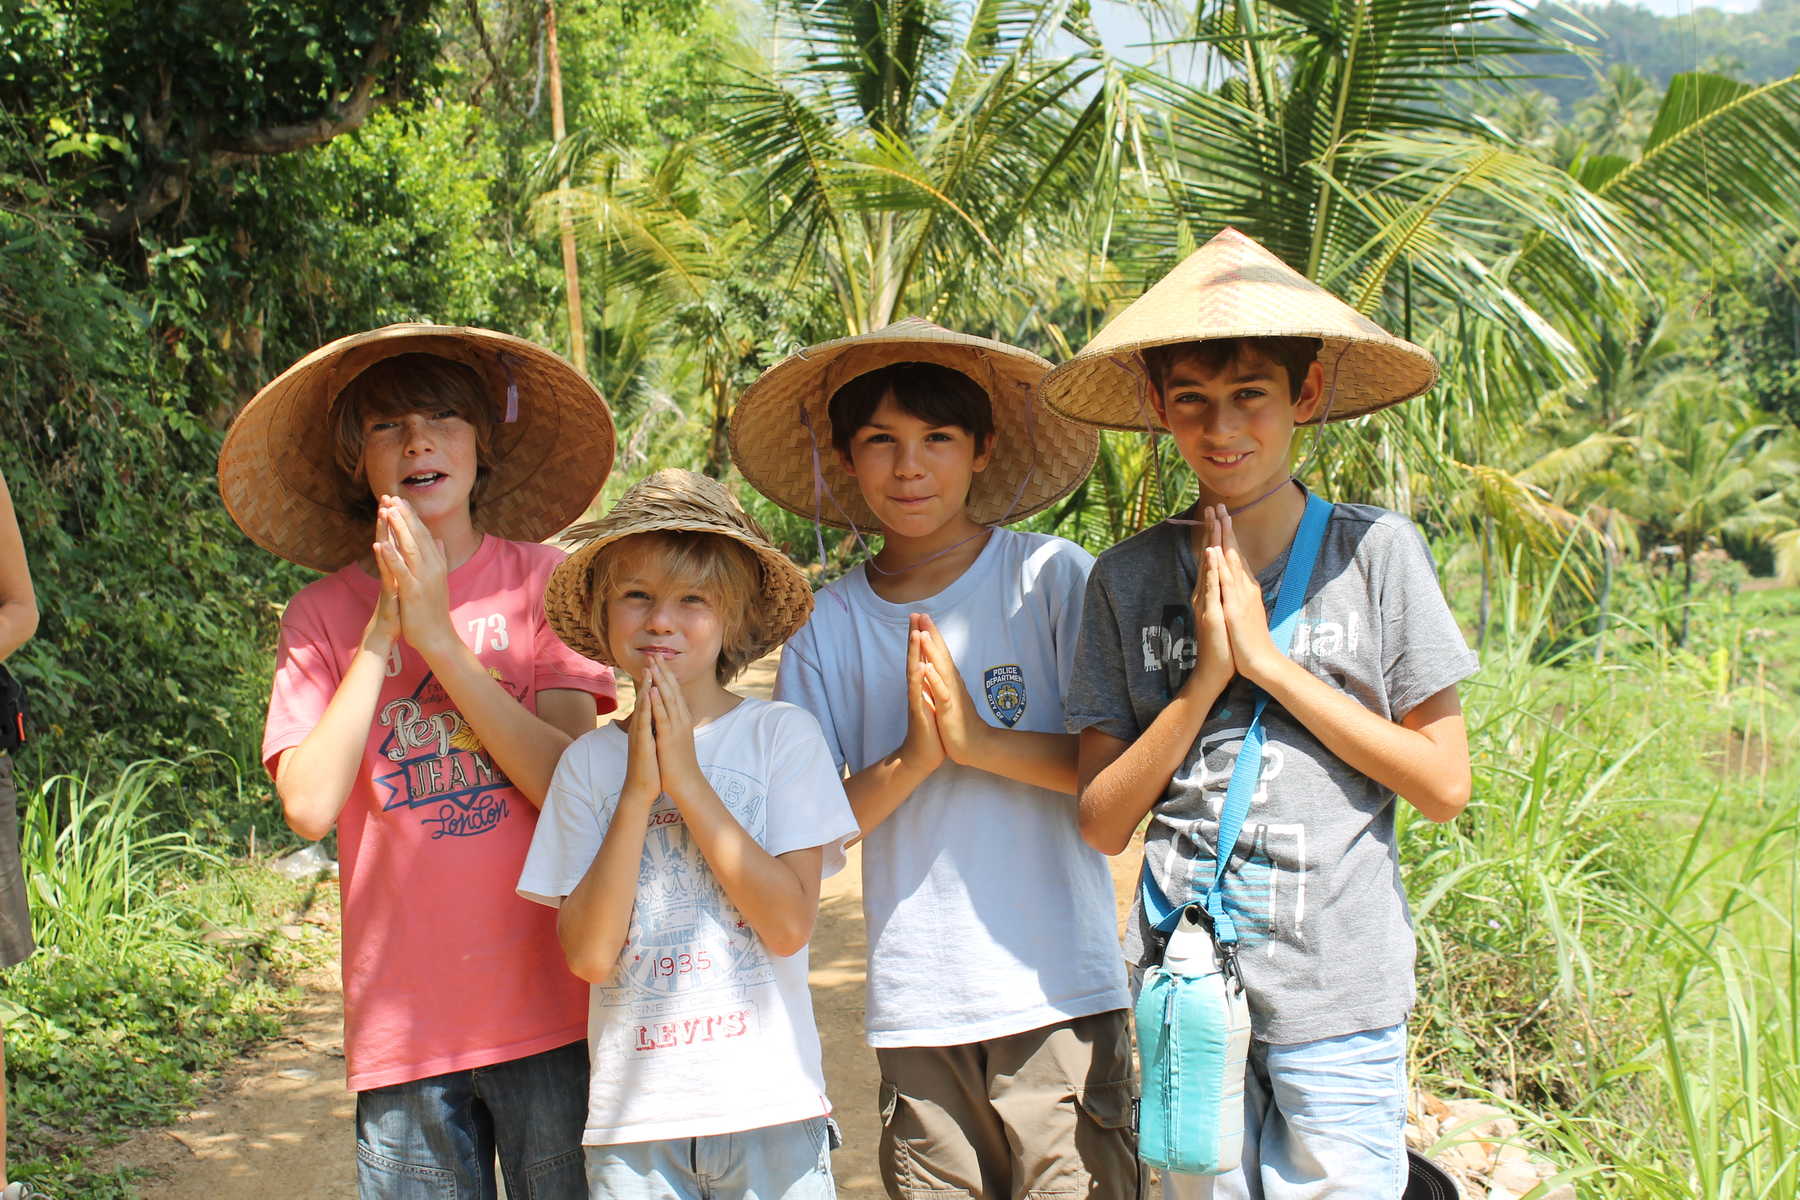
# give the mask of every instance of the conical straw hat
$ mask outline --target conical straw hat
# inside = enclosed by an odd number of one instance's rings
[[[737,540],[754,551],[762,568],[762,590],[752,607],[754,615],[744,662],[753,661],[789,639],[809,618],[814,604],[807,576],[775,546],[724,485],[709,477],[681,469],[662,469],[633,484],[602,519],[571,528],[564,537],[579,544],[554,570],[546,586],[544,608],[551,626],[566,645],[584,656],[612,666],[619,666],[595,634],[592,619],[595,557],[602,548],[622,538],[644,532],[680,530],[717,533]]]
[[[471,366],[484,378],[494,399],[493,462],[474,515],[479,529],[515,540],[541,541],[580,517],[600,489],[612,465],[615,442],[611,415],[601,395],[574,367],[552,352],[520,338],[486,329],[420,324],[398,324],[341,338],[306,355],[259,391],[235,418],[221,447],[218,470],[221,495],[231,516],[253,541],[285,559],[322,571],[333,571],[368,554],[373,532],[370,523],[350,510],[336,456],[331,406],[347,383],[374,363],[401,353],[430,353]]]
[[[1150,403],[1148,374],[1140,352],[1146,348],[1179,342],[1248,337],[1317,337],[1330,421],[1363,415],[1421,394],[1437,382],[1437,363],[1427,350],[1390,334],[1293,269],[1248,236],[1228,226],[1110,321],[1073,359],[1051,371],[1040,385],[1045,405],[1071,420],[1122,430],[1161,428]]]
[[[737,401],[730,422],[731,449],[737,468],[759,492],[790,512],[840,528],[872,529],[880,525],[833,447],[828,403],[837,388],[870,371],[896,362],[929,362],[961,371],[988,393],[996,433],[990,464],[973,478],[966,512],[978,524],[1019,521],[1045,508],[1072,490],[1090,472],[1097,453],[1097,433],[1047,412],[1034,402],[1031,391],[1051,365],[1033,353],[998,341],[949,330],[921,318],[909,317],[877,330],[808,347],[766,371]],[[825,495],[815,496],[814,461],[824,482]]]

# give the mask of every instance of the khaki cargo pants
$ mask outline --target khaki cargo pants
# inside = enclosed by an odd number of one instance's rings
[[[895,1200],[1130,1200],[1138,1197],[1139,1173],[1132,1119],[1132,1063],[1125,1009],[1067,1021],[1022,1033],[964,1045],[877,1049],[882,1077],[880,1167],[887,1194]]]

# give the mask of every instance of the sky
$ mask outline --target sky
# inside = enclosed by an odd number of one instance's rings
[[[1118,0],[1095,0],[1093,12],[1103,38],[1109,50],[1128,61],[1143,62],[1152,51],[1141,45],[1151,40],[1145,23],[1139,14]],[[1692,12],[1697,7],[1715,7],[1728,12],[1748,12],[1760,7],[1761,0],[1677,0],[1636,0],[1636,4],[1662,16],[1674,16]],[[1585,0],[1589,4],[1602,5],[1606,0]]]

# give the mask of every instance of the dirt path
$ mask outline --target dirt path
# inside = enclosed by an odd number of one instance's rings
[[[333,1199],[354,1197],[353,1097],[343,1086],[342,1017],[336,955],[304,977],[305,1001],[292,1020],[286,1036],[226,1073],[209,1092],[205,1103],[170,1127],[143,1133],[97,1157],[98,1168],[143,1167],[154,1173],[139,1184],[144,1198],[205,1197],[209,1200],[267,1200],[272,1185],[283,1194]],[[860,857],[853,848],[848,868],[823,883],[819,921],[811,946],[811,980],[828,1084],[846,1144],[833,1158],[839,1194],[849,1200],[876,1200],[883,1195],[874,1157],[878,1130],[875,1103],[878,1079],[874,1056],[863,1040],[865,938],[861,912]],[[767,697],[774,680],[774,659],[755,663],[738,683],[746,694]],[[317,907],[300,928],[336,944],[335,902]]]

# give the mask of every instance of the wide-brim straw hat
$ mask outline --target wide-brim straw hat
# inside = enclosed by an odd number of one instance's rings
[[[370,521],[354,512],[336,456],[333,404],[344,387],[370,365],[398,354],[429,353],[468,365],[482,376],[495,403],[490,467],[474,515],[477,528],[508,539],[541,541],[580,517],[598,493],[612,465],[616,438],[609,409],[595,386],[559,355],[522,339],[487,329],[423,324],[396,324],[338,339],[306,355],[261,389],[234,419],[221,448],[218,469],[220,491],[229,514],[253,541],[283,558],[324,572],[334,571],[367,555],[374,534]]]
[[[579,543],[553,572],[546,586],[544,609],[551,626],[566,645],[582,655],[611,666],[619,666],[596,635],[592,618],[595,559],[601,549],[620,539],[639,533],[676,530],[717,533],[741,542],[756,554],[762,574],[760,593],[752,605],[753,616],[744,661],[753,661],[789,639],[809,619],[813,606],[812,592],[805,574],[773,542],[724,485],[708,476],[670,467],[656,472],[633,484],[602,519],[571,528],[564,538]]]
[[[1121,430],[1162,429],[1150,401],[1148,370],[1140,353],[1147,348],[1181,342],[1250,337],[1309,337],[1319,339],[1326,397],[1314,419],[1342,420],[1366,414],[1422,394],[1438,380],[1437,361],[1423,347],[1393,336],[1236,229],[1226,227],[1110,321],[1076,356],[1049,373],[1040,384],[1046,406],[1074,421]]]
[[[840,528],[872,529],[880,525],[833,446],[828,402],[838,388],[869,371],[900,362],[928,362],[961,371],[987,392],[994,420],[993,452],[986,469],[974,475],[965,511],[978,524],[1012,523],[1039,512],[1070,492],[1091,471],[1099,446],[1096,432],[1044,411],[1033,399],[1033,390],[1051,365],[1029,351],[994,340],[949,330],[921,318],[909,317],[871,332],[825,342],[802,350],[764,372],[736,403],[729,426],[733,460],[742,474],[760,493],[790,512]],[[815,463],[826,494],[815,494]]]

